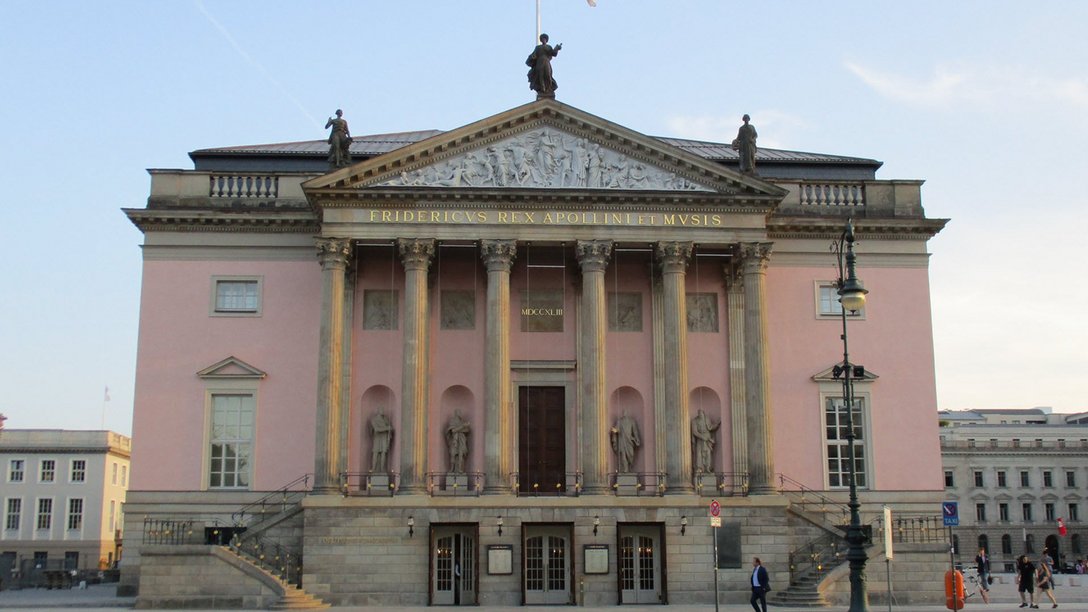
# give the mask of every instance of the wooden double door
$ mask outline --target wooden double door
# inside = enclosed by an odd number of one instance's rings
[[[477,528],[471,525],[445,525],[433,527],[431,537],[431,605],[477,605]]]
[[[520,386],[519,391],[519,492],[530,494],[563,494],[566,490],[566,457],[565,386]]]

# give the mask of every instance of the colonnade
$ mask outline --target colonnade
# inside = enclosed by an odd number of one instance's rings
[[[766,325],[765,275],[772,244],[759,242],[734,245],[738,263],[726,272],[730,348],[729,370],[734,438],[734,462],[748,469],[750,494],[775,493]],[[316,240],[323,274],[314,492],[328,494],[338,492],[340,475],[346,471],[346,431],[348,401],[345,355],[351,343],[350,311],[352,288],[348,278],[353,250],[351,239],[323,237]],[[480,240],[480,253],[487,271],[484,407],[484,493],[509,493],[507,475],[516,471],[517,408],[511,398],[510,337],[510,275],[517,252],[517,240]],[[574,248],[582,274],[582,335],[578,353],[581,444],[578,452],[585,494],[607,493],[608,439],[605,335],[607,331],[605,273],[614,248],[611,240],[579,241]],[[685,275],[694,248],[691,242],[667,241],[656,243],[654,252],[661,271],[662,293],[661,323],[663,355],[663,402],[657,402],[655,421],[664,423],[667,493],[693,493],[687,364],[687,327]],[[436,240],[429,238],[398,239],[397,247],[405,273],[405,315],[401,397],[400,448],[401,494],[426,492],[428,393],[427,375],[429,293],[426,276],[435,252]]]

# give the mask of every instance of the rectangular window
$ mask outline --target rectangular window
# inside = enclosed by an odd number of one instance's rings
[[[118,484],[118,464],[114,461],[111,468],[111,484],[116,485]]]
[[[1043,486],[1048,488],[1053,487],[1053,479],[1051,471],[1048,470],[1043,472]]]
[[[1056,518],[1056,511],[1054,503],[1045,503],[1044,506],[1045,520],[1052,523]]]
[[[1075,471],[1066,471],[1066,486],[1071,488],[1076,486],[1076,480]]]
[[[5,529],[15,531],[19,530],[21,526],[21,514],[22,500],[19,498],[12,498],[7,500],[7,504],[5,522]]]
[[[974,474],[974,487],[984,487],[983,472],[981,471],[974,471],[973,476]]]
[[[1003,522],[1009,522],[1009,505],[1006,503],[999,503],[999,520]]]
[[[67,530],[81,530],[83,523],[83,499],[79,498],[74,498],[69,500],[68,511]]]
[[[954,487],[954,472],[951,470],[945,470],[944,474],[945,476],[945,487],[948,488]]]
[[[69,570],[74,570],[78,569],[79,557],[79,551],[65,551],[64,569]]]
[[[854,469],[856,476],[856,486],[863,488],[867,486],[866,452],[863,399],[855,399],[853,408],[848,416],[845,401],[840,397],[827,397],[825,405],[825,434],[827,442],[827,463],[829,487],[834,488],[849,487],[850,481],[849,443],[848,438],[849,429],[847,425],[849,415],[853,419],[854,445]]]
[[[53,500],[48,498],[38,500],[38,506],[36,528],[40,530],[47,530],[51,529],[52,521],[52,516]]]
[[[40,465],[39,482],[54,482],[55,478],[55,468],[56,464],[55,460],[49,459],[42,459]]]
[[[249,486],[250,457],[253,437],[254,407],[254,396],[249,394],[213,394],[212,399],[212,425],[210,438],[209,467],[209,488],[244,488]]]
[[[833,281],[817,281],[817,314],[819,318],[826,318],[841,317],[842,311],[843,310],[839,299],[837,284]],[[848,311],[846,316],[859,318],[863,317],[865,311],[864,307],[858,311]]]
[[[1029,472],[1027,471],[1020,471],[1020,485],[1023,487],[1029,487],[1030,483]]]
[[[70,470],[70,474],[71,482],[85,482],[86,474],[86,460],[77,459],[71,461]]]
[[[21,459],[12,459],[9,463],[9,473],[8,478],[9,482],[23,482],[24,478],[25,465],[25,461]]]
[[[1032,522],[1032,507],[1030,503],[1023,503],[1022,506],[1022,514],[1024,522]]]
[[[997,471],[997,487],[1007,487],[1006,471]]]
[[[109,514],[108,518],[109,522],[109,528],[110,532],[115,531],[116,527],[116,501],[112,500],[111,499],[109,507]]]
[[[256,315],[261,313],[261,281],[256,278],[215,278],[214,283],[214,314]]]
[[[1079,507],[1078,503],[1068,503],[1068,516],[1070,521],[1079,521]]]
[[[40,569],[45,569],[47,564],[48,558],[48,551],[35,551],[33,554],[34,564],[35,568]]]
[[[122,464],[121,469],[121,474],[120,485],[125,488],[127,485],[128,466]]]
[[[976,520],[981,523],[986,521],[986,506],[982,503],[978,503],[976,506]]]

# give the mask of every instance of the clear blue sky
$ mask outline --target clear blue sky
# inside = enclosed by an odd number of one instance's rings
[[[923,202],[929,216],[953,219],[930,245],[939,407],[946,409],[1049,406],[1064,412],[1088,410],[1088,293],[1083,236],[1088,223],[1085,147],[1088,142],[1088,2],[739,2],[716,0],[599,0],[595,9],[582,0],[542,0],[544,30],[565,47],[555,64],[559,100],[650,135],[730,140],[743,113],[751,113],[763,146],[883,159],[879,178],[924,179]],[[102,424],[121,432],[130,432],[143,238],[119,210],[146,204],[149,168],[192,168],[186,153],[199,148],[325,138],[324,118],[342,107],[355,135],[418,129],[451,129],[532,100],[523,63],[535,39],[534,0],[53,2],[9,0],[0,4],[0,115],[3,125],[0,250],[4,289],[0,294],[0,408],[11,427],[97,428]]]

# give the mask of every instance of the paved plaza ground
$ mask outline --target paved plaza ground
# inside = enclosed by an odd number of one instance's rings
[[[136,598],[116,598],[114,585],[92,585],[85,589],[57,590],[31,589],[11,591],[0,591],[0,610],[70,611],[76,608],[86,611],[113,611],[133,607]],[[1018,612],[1019,599],[1010,575],[999,576],[992,588],[990,604],[983,604],[976,594],[968,599],[967,612]],[[709,612],[715,609],[714,604],[702,605],[639,606],[583,608],[572,606],[535,606],[528,608],[485,607],[477,609],[500,611],[510,611],[559,612],[580,609],[600,611],[621,609],[625,612]],[[1088,612],[1088,577],[1058,576],[1058,586],[1055,592],[1061,610]],[[937,612],[948,610],[943,606],[904,606],[893,605],[891,610],[903,612]],[[720,612],[747,612],[753,609],[747,604],[724,604],[719,607]],[[381,609],[374,607],[336,607],[337,612],[373,612]],[[812,608],[791,608],[772,606],[768,609],[777,612],[812,612]],[[436,608],[416,607],[397,608],[397,612],[433,612]],[[871,612],[878,612],[889,609],[886,604],[870,606]],[[1044,599],[1039,602],[1039,610],[1051,609],[1050,601]],[[831,607],[824,610],[844,610],[846,607]]]

